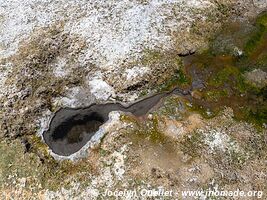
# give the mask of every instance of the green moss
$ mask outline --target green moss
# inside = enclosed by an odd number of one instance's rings
[[[231,56],[225,55],[226,56],[213,55],[207,52],[205,54],[197,55],[195,60],[193,60],[192,69],[188,69],[197,74],[199,79],[204,83],[205,87],[199,91],[201,99],[193,99],[193,103],[189,110],[200,112],[204,118],[210,118],[216,115],[225,105],[233,108],[236,119],[243,120],[254,123],[257,126],[262,127],[262,124],[267,121],[266,116],[266,104],[263,99],[266,101],[266,90],[257,88],[246,81],[242,69],[233,62]],[[208,109],[212,112],[207,112]]]
[[[99,152],[99,154],[103,157],[109,154],[110,153],[102,148],[100,148],[98,152]]]
[[[161,91],[169,91],[174,88],[178,86],[181,87],[187,86],[189,83],[189,79],[186,75],[182,69],[179,69],[175,70],[173,75],[161,85],[160,85],[158,90]]]
[[[245,117],[246,120],[258,126],[256,127],[262,129],[262,124],[267,122],[267,106],[265,105],[264,107],[260,107],[253,109],[249,107],[243,109],[243,113]]]
[[[124,114],[126,115],[121,115],[120,118],[121,121],[128,123],[133,123],[137,125],[138,123],[136,119],[137,118],[132,117],[134,116],[128,115]]]
[[[257,18],[256,23],[256,24],[260,24],[266,26],[267,26],[267,12],[264,12]]]
[[[267,69],[266,62],[267,64],[267,52],[266,52],[261,55],[261,56],[253,66],[252,64],[253,68],[251,69],[258,68],[263,69]]]
[[[241,169],[244,165],[247,160],[248,160],[248,156],[246,156],[243,152],[235,151],[237,150],[232,150],[228,152],[227,151],[227,155],[229,160],[230,165],[235,166],[233,167]]]
[[[166,141],[167,138],[166,135],[165,135],[158,130],[158,120],[159,120],[157,116],[154,116],[152,121],[152,125],[148,130],[147,132],[149,136],[150,141],[154,142],[155,143],[160,143]]]
[[[252,36],[245,46],[245,51],[247,54],[251,54],[255,49],[262,41],[264,34],[265,36],[266,31],[266,27],[262,25],[259,25],[257,30]]]
[[[267,87],[260,89],[255,87],[251,85],[247,85],[248,98],[249,98],[244,106],[242,106],[236,115],[236,119],[241,120],[239,119],[245,120],[251,123],[253,123],[258,130],[262,130],[263,126],[263,124],[267,122]]]
[[[213,76],[212,76],[208,82],[208,83],[210,86],[219,87],[225,87],[223,86],[227,85],[231,86],[234,89],[238,90],[240,92],[244,92],[246,89],[246,85],[244,81],[244,79],[241,73],[237,67],[231,66],[225,66],[220,70]]]
[[[9,142],[2,140],[0,144],[0,187],[4,187],[6,185],[16,187],[17,182],[19,178],[25,178],[32,177],[28,183],[25,189],[29,189],[31,186],[35,186],[41,183],[39,178],[43,176],[43,172],[40,160],[38,158],[35,154],[29,153],[25,154],[24,152],[25,150],[20,141],[16,140]]]
[[[257,18],[256,23],[256,30],[252,35],[251,37],[246,44],[244,49],[247,54],[250,55],[254,52],[256,48],[264,42],[264,38],[267,33],[267,12],[266,12],[261,15],[261,16]]]
[[[188,114],[188,110],[186,106],[186,104],[189,101],[179,96],[174,95],[165,98],[162,106],[154,112],[159,116],[164,116],[170,119],[180,120],[184,118]]]
[[[220,86],[226,82],[232,77],[230,76],[237,76],[239,73],[238,69],[234,67],[230,66],[227,66],[222,69],[222,70],[218,72],[214,79],[212,79],[212,84],[214,84],[216,86]]]
[[[59,189],[63,187],[67,189],[70,187],[70,183],[74,181],[74,180],[79,182],[83,185],[86,185],[90,180],[86,178],[88,177],[95,172],[90,162],[86,159],[82,159],[77,162],[73,162],[68,160],[65,160],[60,162],[54,161],[50,161],[50,163],[46,163],[47,168],[42,177],[42,183],[43,187],[54,191]]]
[[[135,125],[135,129],[130,131],[129,133],[132,138],[133,136],[133,140],[134,142],[138,142],[141,140],[147,140],[153,143],[159,144],[160,143],[165,142],[168,140],[169,140],[167,136],[161,132],[158,128],[159,124],[158,124],[160,119],[158,115],[154,114],[153,117],[153,119],[144,121],[139,121],[134,118],[135,117],[125,115],[121,117],[121,120],[128,123],[132,123]]]
[[[214,117],[219,113],[220,109],[221,108],[215,107],[217,108],[212,110],[211,108],[209,108],[206,106],[200,105],[202,104],[192,103],[194,104],[187,104],[188,110],[194,112],[198,112],[196,113],[202,114],[200,115],[206,119],[209,119]]]
[[[220,90],[214,89],[216,90],[209,90],[205,92],[204,91],[203,97],[205,100],[210,101],[217,101],[221,99],[222,97],[226,97],[229,96],[229,93],[227,89]]]

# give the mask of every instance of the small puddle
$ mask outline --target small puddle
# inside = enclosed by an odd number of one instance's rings
[[[108,116],[110,112],[115,111],[120,111],[133,114],[137,117],[143,116],[147,114],[153,107],[159,103],[161,99],[165,97],[173,94],[188,95],[190,91],[184,91],[177,89],[175,89],[170,92],[162,93],[151,96],[132,104],[128,106],[125,106],[119,103],[95,104],[85,108],[80,108],[76,109],[70,108],[63,108],[56,112],[50,124],[49,130],[43,133],[44,139],[47,144],[52,150],[56,154],[64,156],[68,156],[80,150],[92,137],[98,131],[100,126],[107,122],[109,118]]]

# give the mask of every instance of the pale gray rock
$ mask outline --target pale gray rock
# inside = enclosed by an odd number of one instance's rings
[[[263,71],[260,69],[253,69],[255,70],[246,73],[245,76],[246,80],[250,83],[257,87],[262,88],[266,86],[267,86],[267,73]]]

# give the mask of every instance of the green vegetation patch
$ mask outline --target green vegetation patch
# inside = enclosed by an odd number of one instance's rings
[[[181,69],[177,69],[173,72],[175,73],[159,87],[159,91],[169,91],[174,88],[178,86],[180,87],[184,87],[188,85],[189,81],[189,79],[186,75],[184,71]]]
[[[222,90],[210,90],[204,93],[203,98],[207,100],[208,101],[218,101],[223,97],[227,97],[229,94],[228,90],[224,89]]]
[[[208,82],[208,83],[210,86],[219,87],[229,86],[233,88],[232,89],[236,90],[242,93],[243,91],[244,93],[247,89],[248,88],[243,76],[237,67],[231,66],[225,66],[218,72],[213,76],[212,76]],[[224,88],[219,92],[224,96],[227,94],[226,88]]]
[[[265,38],[267,34],[267,12],[264,13],[256,19],[256,29],[254,33],[253,33],[251,37],[248,41],[245,46],[245,52],[249,55],[250,55],[261,45],[265,42]]]
[[[133,142],[137,142],[140,140],[147,140],[153,143],[160,144],[160,143],[164,143],[170,140],[166,135],[159,130],[159,120],[161,120],[158,114],[156,113],[154,113],[151,120],[139,121],[139,120],[132,116],[127,115],[123,115],[121,118],[121,120],[125,122],[134,124],[134,129],[129,131],[131,132],[129,133],[133,138]]]
[[[246,80],[245,73],[254,69],[260,69],[266,72],[267,66],[267,11],[255,19],[255,25],[249,25],[245,26],[241,24],[243,22],[234,22],[234,24],[227,24],[219,34],[211,41],[210,48],[200,54],[196,54],[185,60],[187,64],[186,75],[190,78],[192,83],[198,83],[197,88],[194,88],[194,94],[191,105],[189,108],[202,114],[202,116],[209,118],[214,116],[226,106],[233,108],[236,120],[244,120],[254,124],[258,127],[262,128],[267,121],[266,110],[267,110],[266,97],[266,88],[261,89],[256,87]],[[235,39],[230,38],[233,33]]]

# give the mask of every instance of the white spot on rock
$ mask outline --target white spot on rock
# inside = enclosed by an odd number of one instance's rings
[[[267,7],[267,1],[265,0],[253,0],[254,5],[257,7],[262,9]]]
[[[145,74],[149,72],[151,70],[147,67],[142,67],[136,66],[130,69],[126,69],[126,78],[128,81],[132,81],[138,78],[143,76]]]
[[[204,133],[205,137],[205,138],[204,142],[208,145],[211,151],[212,152],[216,150],[220,150],[225,152],[230,150],[237,151],[239,150],[239,147],[236,142],[231,139],[224,131],[220,130],[213,129]]]
[[[53,72],[56,77],[63,77],[67,76],[70,72],[67,68],[66,66],[67,60],[64,58],[58,58],[56,63],[54,64],[53,68]]]
[[[110,97],[115,95],[114,89],[104,81],[103,80],[99,78],[92,79],[94,80],[89,81],[89,86],[91,90],[91,92],[95,97],[96,99],[105,101],[109,99]]]

